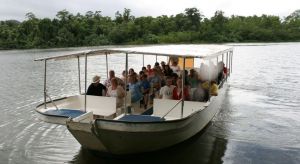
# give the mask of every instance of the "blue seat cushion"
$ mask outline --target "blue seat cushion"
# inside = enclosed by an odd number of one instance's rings
[[[45,112],[45,114],[57,116],[68,117],[74,118],[79,116],[85,113],[85,112],[79,110],[69,109],[60,109],[56,110],[49,110]]]
[[[160,122],[165,120],[164,118],[156,117],[158,116],[142,115],[125,115],[118,120],[122,121],[135,122]]]

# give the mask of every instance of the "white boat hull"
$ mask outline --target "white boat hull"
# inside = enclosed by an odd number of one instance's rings
[[[227,86],[225,83],[223,88],[219,90],[219,95],[212,98],[211,102],[207,107],[181,119],[173,120],[168,120],[161,122],[130,122],[114,120],[97,119],[92,123],[85,123],[75,122],[71,120],[67,121],[67,126],[69,130],[82,146],[94,150],[119,155],[140,153],[153,151],[165,148],[181,142],[191,137],[201,131],[211,120],[220,109],[226,90]]]

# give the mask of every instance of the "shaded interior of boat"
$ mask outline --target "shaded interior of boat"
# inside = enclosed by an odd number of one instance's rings
[[[86,111],[84,111],[85,105],[85,95],[77,95],[46,102],[47,108],[44,108],[44,103],[40,104],[36,109],[36,111],[44,115],[56,117],[60,117],[69,118],[76,122],[90,122],[96,119],[103,119],[124,121],[133,122],[153,122],[171,120],[181,119],[181,105],[182,101],[165,99],[161,99],[155,98],[152,105],[151,103],[148,108],[144,109],[140,102],[136,103],[131,103],[131,97],[130,92],[127,92],[126,100],[127,108],[128,113],[126,113],[125,108],[116,108],[116,98],[112,97],[98,96],[86,95]],[[209,101],[204,102],[188,101],[184,101],[183,117],[188,116],[195,112],[202,110],[209,105],[213,98],[215,97],[211,96]],[[226,79],[223,79],[219,85],[220,90]]]
[[[140,101],[133,103],[131,101],[131,95],[130,91],[127,91],[124,98],[124,106],[117,108],[117,97],[95,96],[82,94],[66,97],[54,100],[47,94],[46,79],[46,74],[47,60],[61,60],[72,58],[78,58],[79,88],[81,94],[80,84],[80,70],[79,63],[80,57],[85,57],[85,62],[87,62],[87,56],[100,55],[106,55],[106,64],[107,62],[107,55],[115,53],[126,53],[126,67],[125,65],[126,75],[128,75],[128,53],[142,55],[146,54],[155,56],[159,55],[168,57],[174,57],[180,60],[184,70],[195,69],[196,72],[200,73],[200,67],[195,67],[194,59],[199,58],[210,62],[212,58],[217,58],[217,65],[218,63],[218,56],[222,56],[222,61],[224,65],[230,69],[227,75],[218,82],[218,87],[221,88],[229,75],[232,67],[232,48],[218,46],[216,47],[211,45],[198,47],[190,44],[189,48],[175,45],[171,48],[170,46],[158,46],[160,53],[154,52],[152,46],[134,49],[135,51],[128,49],[121,50],[117,49],[107,50],[98,50],[89,52],[79,53],[62,56],[45,58],[41,59],[36,59],[36,61],[45,61],[44,92],[44,103],[37,106],[36,110],[40,115],[44,116],[44,121],[48,122],[64,124],[68,118],[76,122],[83,122],[85,123],[94,121],[96,119],[115,120],[131,122],[156,122],[180,119],[189,116],[198,111],[205,109],[215,97],[210,95],[208,97],[208,101],[203,102],[197,101],[186,101],[183,96],[181,100],[159,99],[157,95],[147,106],[146,110]],[[85,63],[85,89],[86,91],[87,81],[86,77],[87,71],[87,63]],[[197,88],[189,88],[189,92],[192,93]],[[203,50],[203,52],[195,53],[197,49]],[[221,70],[217,68],[217,75],[219,71],[223,72],[223,65]],[[193,62],[190,67],[188,66],[189,60]],[[203,53],[210,56],[198,56]],[[224,55],[226,58],[226,65],[223,61]],[[191,50],[188,52],[182,51],[182,49]],[[182,74],[182,79],[185,79],[185,73]],[[172,51],[174,56],[170,56],[170,51]],[[209,77],[207,82],[211,82],[211,77]],[[184,81],[181,88],[185,88]],[[57,120],[60,118],[65,118],[65,120]],[[153,88],[151,88],[149,92],[153,92]],[[127,79],[125,82],[125,87],[127,84]],[[50,101],[46,101],[48,96]],[[144,64],[144,56],[143,58],[143,66]],[[108,68],[105,69],[108,73]],[[209,89],[211,84],[209,83]]]

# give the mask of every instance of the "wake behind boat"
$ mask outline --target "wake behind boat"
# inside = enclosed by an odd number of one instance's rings
[[[61,56],[36,59],[36,61],[44,61],[45,65],[44,96],[44,101],[41,105],[37,106],[36,110],[40,119],[47,122],[61,124],[66,124],[68,129],[83,147],[103,152],[115,154],[132,154],[153,151],[165,148],[181,142],[191,137],[203,129],[220,109],[227,87],[227,80],[232,70],[232,64],[233,48],[219,45],[175,45],[173,46],[152,46],[128,48],[117,48],[96,50]],[[129,77],[129,83],[127,78],[124,79],[124,84],[125,94],[121,105],[118,105],[118,98],[114,97],[87,95],[86,93],[54,100],[48,95],[46,82],[47,72],[47,61],[52,60],[68,60],[77,59],[79,64],[80,58],[84,58],[85,64],[85,91],[87,91],[87,61],[89,56],[101,55],[110,56],[116,54],[125,54],[125,77]],[[134,92],[130,90],[133,76],[128,75],[128,54],[134,54],[138,56],[151,55],[156,56],[164,56],[168,58],[172,66],[176,65],[184,70],[193,70],[201,76],[201,80],[196,79],[196,82],[201,81],[201,84],[194,85],[186,80],[187,76],[185,71],[173,72],[180,75],[176,86],[173,91],[173,99],[166,99],[161,97],[160,93],[155,84],[152,84],[147,95],[137,101],[133,101],[132,96]],[[199,89],[203,88],[208,92],[204,99],[199,99]],[[162,78],[166,84],[171,78],[164,76]],[[79,79],[79,91],[81,86],[80,81],[80,68],[78,65]],[[217,88],[217,95],[211,90],[216,86]],[[149,102],[145,103],[145,98],[150,98]],[[197,60],[202,61],[197,64]]]

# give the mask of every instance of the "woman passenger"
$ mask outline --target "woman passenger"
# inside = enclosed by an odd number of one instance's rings
[[[118,80],[116,78],[112,78],[111,81],[111,85],[108,89],[107,96],[112,97],[116,97],[117,108],[123,107],[122,106],[124,103],[125,92],[123,88],[119,85],[118,84]]]
[[[173,100],[178,100],[182,99],[182,79],[178,79],[176,83],[177,84],[175,88],[173,90],[173,97],[172,95]],[[189,92],[187,87],[185,85],[184,90],[184,100],[188,100],[190,99],[189,96]]]

